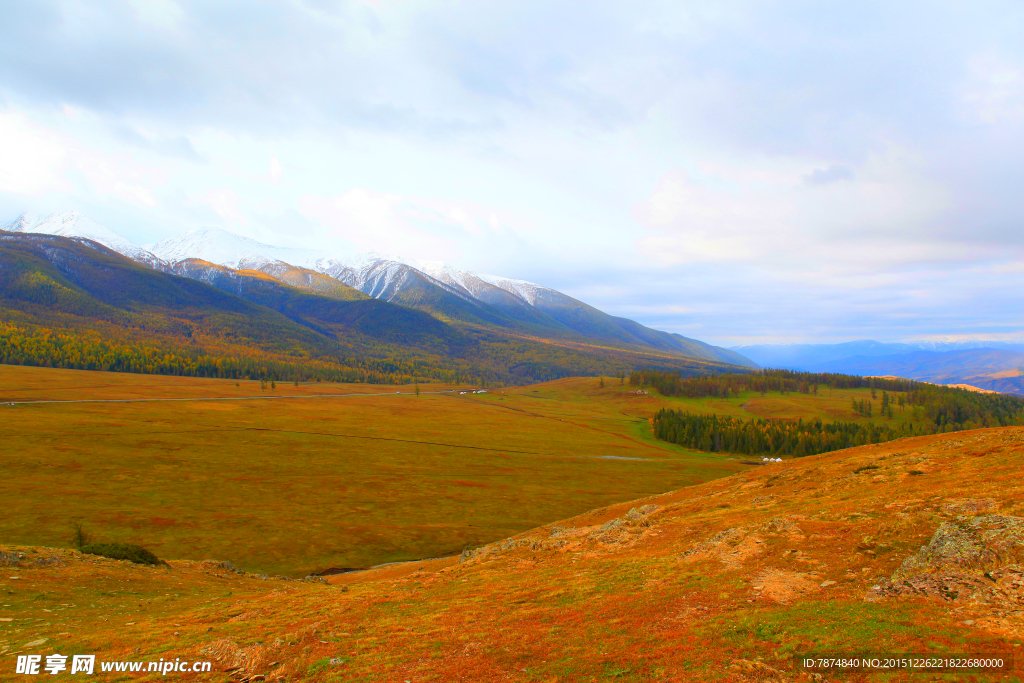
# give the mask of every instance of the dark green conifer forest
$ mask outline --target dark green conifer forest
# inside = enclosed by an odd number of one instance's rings
[[[882,417],[885,423],[840,421],[739,418],[671,409],[660,409],[652,419],[655,437],[695,450],[753,455],[799,457],[908,437],[982,428],[1024,424],[1024,398],[1003,394],[985,394],[902,379],[869,378],[835,374],[820,374],[778,370],[767,370],[746,374],[729,374],[687,378],[674,373],[646,370],[632,373],[629,383],[656,389],[664,395],[695,398],[739,396],[741,392],[792,392],[815,394],[822,390],[868,388],[876,399],[881,389],[881,400],[877,406],[868,398],[851,398],[852,411],[863,418]],[[894,400],[889,391],[899,392]]]

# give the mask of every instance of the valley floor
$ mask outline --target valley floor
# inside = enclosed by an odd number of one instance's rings
[[[447,385],[398,386],[319,383],[262,385],[258,382],[66,370],[0,365],[0,504],[0,540],[11,543],[69,546],[69,523],[78,522],[97,540],[141,544],[164,558],[229,560],[245,570],[300,577],[332,567],[367,567],[382,563],[448,555],[594,508],[724,476],[745,468],[736,458],[690,452],[654,439],[646,420],[665,400],[629,394],[629,386],[599,387],[597,379],[575,379],[478,393]]]

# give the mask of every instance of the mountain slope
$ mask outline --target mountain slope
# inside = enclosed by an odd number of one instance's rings
[[[318,355],[342,355],[342,348],[319,333],[269,309],[197,281],[154,270],[131,261],[97,243],[35,234],[0,234],[0,306],[24,314],[18,318],[40,323],[96,329],[94,323],[106,323],[135,336],[188,343],[202,337],[216,343],[262,350],[271,353],[284,353],[298,346]]]
[[[46,234],[65,237],[86,239],[94,241],[135,261],[156,268],[162,266],[162,261],[149,251],[136,245],[119,234],[95,222],[76,211],[54,214],[41,218],[27,214],[23,214],[10,223],[0,226],[0,230],[9,232]]]
[[[260,272],[288,285],[330,298],[346,301],[366,300],[371,297],[331,277],[313,270],[291,266],[283,263],[265,265],[262,270],[253,272]]]
[[[614,317],[553,289],[525,281],[465,271],[441,263],[404,260],[371,252],[330,255],[313,250],[277,247],[216,228],[196,229],[142,248],[74,211],[38,219],[26,214],[6,226],[11,232],[30,232],[93,240],[138,262],[171,273],[177,263],[193,259],[233,269],[259,271],[295,287],[334,298],[357,298],[345,287],[331,286],[327,277],[371,297],[428,313],[445,322],[472,326],[542,340],[658,352],[749,367],[757,366],[741,354],[677,335],[650,329],[629,319]],[[187,275],[193,270],[185,266],[176,272]]]
[[[426,311],[445,320],[489,326],[546,338],[644,348],[751,367],[756,366],[739,353],[673,334],[653,330],[633,321],[612,316],[553,289],[525,281],[464,271],[442,263],[406,261],[370,252],[328,257],[317,252],[268,245],[221,230],[208,228],[188,232],[148,247],[168,263],[192,257],[234,268],[247,268],[273,274],[288,264],[324,273],[375,298]]]
[[[451,382],[482,381],[517,383],[576,375],[611,375],[620,370],[655,367],[689,374],[735,370],[735,366],[683,357],[600,348],[561,346],[465,326],[455,327],[428,313],[344,291],[334,298],[293,287],[260,272],[236,270],[196,260],[185,260],[167,268],[178,273],[153,270],[91,241],[32,233],[0,233],[0,361],[11,363],[46,364],[63,367],[220,376],[269,375],[279,378],[303,374],[343,381],[403,382],[432,378]]]
[[[339,300],[293,287],[259,271],[239,271],[194,259],[177,262],[172,269],[175,274],[208,283],[214,287],[285,315],[290,320],[331,338],[339,338],[353,334],[360,334],[380,342],[401,344],[445,355],[461,355],[472,342],[466,336],[432,316],[365,296]]]

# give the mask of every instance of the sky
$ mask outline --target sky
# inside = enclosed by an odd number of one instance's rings
[[[368,249],[537,282],[646,325],[718,344],[966,339],[1024,340],[1024,5],[1019,2],[751,2],[609,1],[425,2],[409,0],[239,2],[155,0],[67,1],[5,1],[4,40],[0,42],[0,223],[22,214],[77,210],[141,245],[206,225],[224,228],[268,243],[325,250]]]

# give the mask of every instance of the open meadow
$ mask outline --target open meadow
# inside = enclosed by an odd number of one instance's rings
[[[364,567],[385,562],[448,555],[590,509],[728,475],[744,467],[734,458],[695,453],[653,439],[647,419],[658,407],[679,401],[631,395],[617,380],[600,390],[596,379],[568,379],[535,386],[463,394],[447,386],[423,385],[417,397],[412,386],[343,385],[326,383],[280,384],[263,387],[257,382],[0,366],[0,403],[0,429],[2,466],[0,536],[5,542],[69,547],[72,521],[81,523],[94,540],[137,543],[166,558],[229,560],[247,570],[299,576],[331,567]]]

